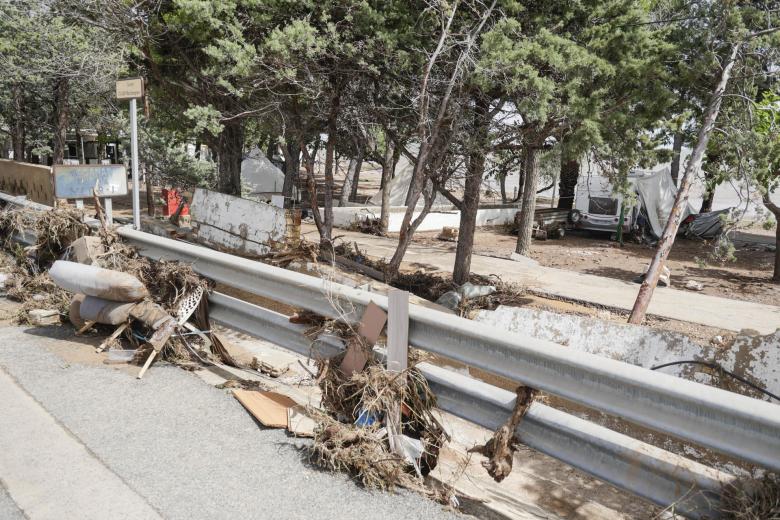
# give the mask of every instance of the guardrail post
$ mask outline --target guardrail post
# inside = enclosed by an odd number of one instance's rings
[[[409,294],[404,291],[396,289],[390,289],[388,296],[388,316],[387,369],[396,372],[402,372],[407,368],[408,360],[408,340],[409,318]]]
[[[387,371],[399,373],[407,369],[408,362],[408,330],[409,326],[408,315],[409,296],[407,292],[396,289],[390,289],[388,296],[387,357]],[[388,410],[387,419],[388,436],[391,451],[403,457],[403,449],[398,439],[401,434],[401,403],[394,403],[393,410]],[[398,375],[401,377],[405,379],[405,375]]]

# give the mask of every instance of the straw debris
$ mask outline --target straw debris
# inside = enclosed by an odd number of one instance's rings
[[[780,520],[780,480],[775,474],[758,480],[738,481],[725,487],[722,492],[720,511],[725,519],[732,520]]]
[[[386,417],[392,410],[401,410],[401,433],[422,442],[423,452],[419,465],[423,476],[436,467],[440,448],[449,438],[433,413],[436,401],[425,379],[417,368],[411,367],[402,373],[390,372],[370,356],[365,369],[347,376],[340,367],[346,353],[318,362],[317,381],[322,392],[322,412],[316,415],[320,425],[316,431],[311,453],[313,462],[327,469],[349,472],[368,488],[388,490],[397,486],[412,489],[434,498],[439,492],[428,488],[409,461],[391,450],[386,427],[381,427]]]

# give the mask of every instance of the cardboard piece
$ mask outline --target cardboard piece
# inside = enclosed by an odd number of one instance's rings
[[[289,432],[298,437],[314,437],[314,431],[317,426],[317,422],[306,414],[305,406],[297,405],[292,407],[288,408],[288,419],[287,428]]]
[[[365,348],[361,345],[359,341],[350,341],[346,351],[345,355],[339,368],[346,376],[351,376],[353,373],[362,371],[368,360],[368,353]]]
[[[387,320],[387,313],[371,301],[367,306],[364,312],[359,325],[358,333],[367,340],[368,344],[373,346],[376,343]]]
[[[233,394],[252,416],[256,418],[260,423],[267,427],[278,428],[287,428],[288,424],[288,408],[297,406],[297,403],[289,397],[278,393],[272,392],[259,391],[236,389]]]
[[[102,241],[99,237],[91,236],[84,236],[72,242],[71,246],[72,258],[78,263],[89,265],[95,264],[98,258],[105,253],[105,250]]]

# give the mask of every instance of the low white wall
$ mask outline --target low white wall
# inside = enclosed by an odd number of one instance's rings
[[[450,206],[435,206],[419,226],[418,231],[439,231],[444,227],[458,227],[460,220],[460,211]],[[354,207],[339,207],[333,208],[334,226],[343,229],[349,228],[356,222],[370,218],[379,218],[381,210],[376,206],[356,206]],[[517,207],[510,206],[480,208],[477,213],[477,226],[495,226],[513,222]],[[400,232],[406,206],[394,206],[390,208],[388,228],[389,232]],[[417,218],[420,213],[415,211],[412,218]]]
[[[587,317],[556,313],[544,310],[499,306],[495,311],[480,310],[475,320],[496,328],[566,345],[573,350],[590,353],[647,368],[669,362],[692,359],[717,362],[726,369],[752,380],[774,394],[780,394],[780,330],[765,336],[757,336],[744,331],[731,340],[719,345],[697,343],[684,334]],[[682,364],[663,368],[658,371],[702,383],[718,386],[719,381],[706,369],[696,365]],[[746,389],[755,398],[769,400],[768,396]]]

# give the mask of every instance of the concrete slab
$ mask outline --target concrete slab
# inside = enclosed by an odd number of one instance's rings
[[[666,363],[683,360],[700,360],[717,362],[726,369],[757,383],[770,392],[780,395],[780,331],[766,336],[739,334],[727,344],[698,344],[685,334],[587,317],[535,309],[499,306],[495,311],[480,310],[474,319],[490,326],[565,345],[575,350],[594,354],[647,368]],[[716,376],[696,365],[684,364],[658,369],[662,372],[706,384],[719,386]],[[772,401],[768,396],[745,387],[746,392],[756,398]]]
[[[201,240],[219,247],[240,253],[265,254],[271,251],[275,244],[284,243],[287,231],[287,221],[284,210],[268,204],[203,189],[195,189],[191,206],[192,223],[194,235]]]
[[[25,520],[25,515],[19,508],[2,485],[2,479],[0,479],[0,518],[7,520]]]

